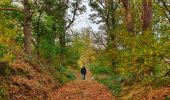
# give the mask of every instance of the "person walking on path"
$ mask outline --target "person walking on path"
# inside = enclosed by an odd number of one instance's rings
[[[81,68],[81,72],[83,80],[85,80],[86,70],[85,66],[84,66]]]

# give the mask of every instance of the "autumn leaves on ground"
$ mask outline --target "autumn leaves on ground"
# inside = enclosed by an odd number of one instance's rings
[[[170,96],[170,88],[166,87],[167,88],[154,89],[150,86],[146,84],[146,87],[142,86],[136,86],[128,87],[128,92],[126,92],[121,96],[117,96],[114,94],[105,86],[96,81],[92,75],[89,69],[87,71],[87,75],[86,80],[82,80],[81,78],[80,71],[78,70],[71,69],[75,74],[77,78],[76,79],[65,84],[61,86],[57,81],[56,83],[54,79],[51,75],[47,70],[45,71],[39,68],[39,66],[33,64],[22,59],[18,59],[9,66],[9,65],[4,63],[0,63],[1,71],[1,73],[4,73],[0,78],[1,79],[0,86],[4,86],[4,87],[7,91],[7,95],[2,89],[1,92],[1,97],[0,99],[5,100],[35,100],[33,99],[42,100],[116,100],[120,99],[122,100],[126,100],[131,98],[133,100],[163,100],[166,98],[168,99],[169,94]],[[5,65],[7,68],[8,72],[5,72]],[[53,70],[49,70],[50,72]]]
[[[61,88],[49,94],[49,99],[52,100],[113,100],[112,94],[107,87],[101,84],[94,80],[91,79],[93,79],[90,73],[90,71],[88,71],[87,75],[86,80],[82,80],[80,74],[80,73],[75,74],[78,76],[76,80],[71,82],[67,84]]]
[[[77,79],[71,82],[66,84],[60,88],[55,84],[53,79],[51,78],[49,73],[44,72],[43,73],[41,69],[37,68],[39,66],[34,65],[30,65],[30,63],[26,63],[25,61],[17,59],[11,66],[13,67],[8,67],[9,73],[8,72],[9,75],[7,80],[5,80],[5,77],[0,77],[3,82],[0,82],[1,83],[0,85],[5,84],[6,84],[6,88],[8,88],[9,93],[5,99],[16,100],[16,99],[21,100],[31,100],[35,99],[42,100],[68,100],[111,100],[113,99],[112,94],[107,87],[103,85],[98,83],[97,81],[93,80],[89,70],[87,75],[86,80],[82,80],[79,71],[75,70],[73,71],[76,73]],[[2,63],[1,62],[0,67],[7,66],[9,66],[4,64],[6,63]],[[26,75],[24,76],[21,75]]]
[[[0,0],[0,100],[72,100],[117,100],[166,100],[170,99],[170,15],[170,4],[169,0]],[[80,66],[85,65],[88,69],[87,81],[81,80],[80,71]]]
[[[76,81],[69,83],[65,85],[65,86],[60,89],[55,91],[51,94],[50,93],[49,99],[52,100],[112,100],[112,95],[111,93],[106,86],[100,84],[95,81]]]

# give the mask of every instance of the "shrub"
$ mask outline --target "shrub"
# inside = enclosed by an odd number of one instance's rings
[[[0,45],[0,61],[10,62],[10,61],[14,60],[15,56],[11,53],[9,51],[6,46],[5,46],[1,44]]]
[[[96,75],[97,79],[96,77],[96,79],[101,83],[107,86],[113,93],[117,95],[120,94],[121,90],[121,85],[120,83],[122,79],[123,81],[124,77],[121,75],[113,73],[112,69],[110,68],[112,67],[98,66],[91,65],[90,68],[91,72]],[[108,76],[103,78],[98,78],[97,75],[98,77],[100,73],[101,74]]]
[[[8,77],[13,74],[15,74],[15,70],[10,67],[11,66],[7,64],[9,63],[4,62],[0,62],[0,75],[5,76],[3,77]]]
[[[117,95],[120,94],[121,90],[121,84],[117,82],[114,83],[113,80],[109,79],[102,79],[104,80],[99,80],[99,82],[107,86],[113,93]]]
[[[152,81],[151,85],[156,88],[165,87],[167,87],[170,83],[169,77],[161,77],[163,78],[159,78],[153,81]]]
[[[110,67],[100,66],[95,66],[91,65],[90,68],[91,72],[94,74],[111,74],[112,73],[112,69]]]
[[[167,95],[165,98],[165,100],[170,100],[170,99]]]
[[[70,71],[67,71],[65,74],[66,77],[71,80],[74,80],[76,77],[74,73]]]
[[[56,67],[56,70],[60,73],[64,73],[66,70],[67,69],[63,66],[60,66]]]
[[[7,53],[7,51],[6,47],[1,44],[0,45],[0,58],[4,57]]]
[[[62,66],[58,66],[57,68],[56,66],[56,69],[54,73],[54,76],[58,83],[59,82],[62,86],[63,84],[75,79],[76,77],[74,73],[72,72],[67,68]]]
[[[1,87],[0,88],[0,100],[7,100],[7,93],[6,89],[5,89]]]

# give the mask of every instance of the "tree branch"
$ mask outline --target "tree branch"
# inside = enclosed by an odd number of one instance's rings
[[[170,19],[164,10],[164,13],[170,24]]]
[[[65,30],[69,29],[73,23],[75,19],[77,10],[78,10],[79,0],[76,0],[75,6],[76,4],[74,11],[73,12],[73,16],[69,24],[67,25],[69,26],[66,26]]]
[[[103,39],[102,38],[101,36],[97,37],[93,31],[92,33],[95,39],[96,38],[98,41],[99,42],[104,46],[102,47],[107,48],[107,45],[106,47],[105,42],[104,44],[102,40],[101,42],[99,38]],[[98,42],[98,44],[99,44],[99,43]]]
[[[24,13],[23,12],[23,11],[15,8],[0,8],[0,10],[4,10],[11,11],[16,11]]]
[[[157,78],[160,78],[168,76],[170,77],[170,70],[168,71],[163,75],[158,77],[157,77],[154,78],[155,81]]]
[[[161,0],[160,0],[163,4],[163,5],[165,8],[169,13],[170,15],[170,10],[166,4],[165,1]]]
[[[155,2],[158,6],[164,10],[167,10],[170,15],[170,10],[166,4],[165,1],[161,0],[158,1],[157,3],[155,0]],[[166,11],[162,12],[164,13],[169,22],[170,22],[170,18],[169,17],[166,13]],[[160,6],[159,3],[162,2],[163,6]]]

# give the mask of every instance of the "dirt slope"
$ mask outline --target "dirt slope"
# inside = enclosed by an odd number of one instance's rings
[[[16,59],[16,60],[9,65],[10,64],[0,62],[0,68],[1,72],[0,77],[0,88],[1,92],[3,89],[5,92],[1,93],[0,98],[0,100],[43,100],[47,98],[47,93],[53,89],[57,85],[54,81],[53,77],[50,74],[50,73],[43,71],[40,67],[29,63],[22,59]],[[1,96],[2,94],[5,95],[3,98]]]

